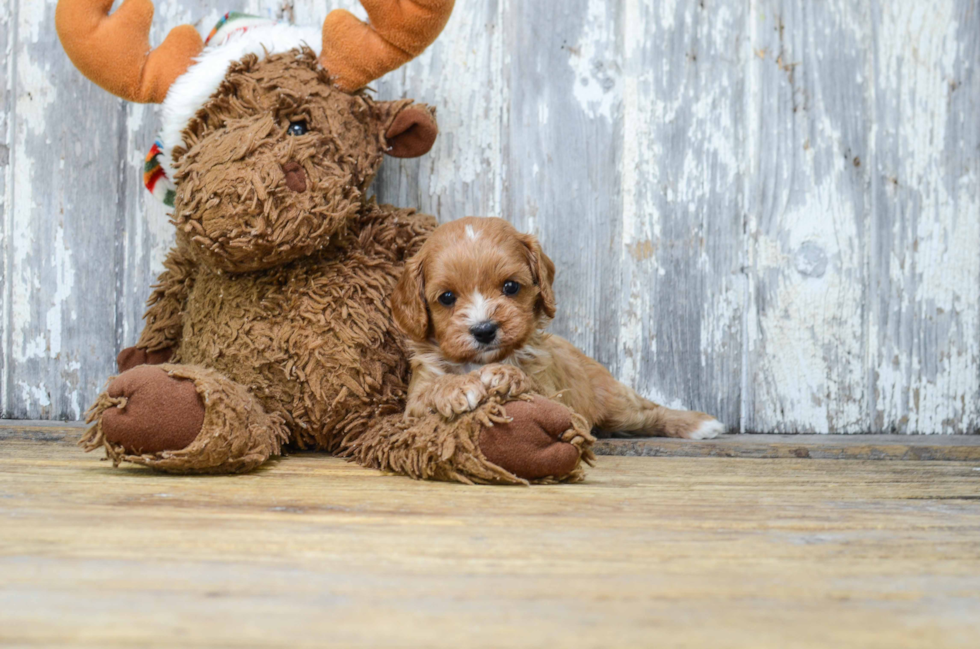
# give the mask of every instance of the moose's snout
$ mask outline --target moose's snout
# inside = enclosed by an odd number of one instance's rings
[[[307,187],[307,183],[306,174],[302,166],[296,161],[290,160],[281,166],[285,175],[285,183],[288,188],[294,192],[301,193],[306,191]]]

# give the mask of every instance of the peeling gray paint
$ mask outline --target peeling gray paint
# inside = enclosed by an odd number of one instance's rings
[[[820,278],[826,273],[829,260],[825,251],[820,245],[811,241],[806,241],[801,244],[796,253],[796,268],[799,273],[806,277]]]

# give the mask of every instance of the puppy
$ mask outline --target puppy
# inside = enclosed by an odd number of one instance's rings
[[[668,409],[641,397],[635,391],[615,380],[606,369],[562,338],[542,331],[555,315],[555,299],[552,288],[556,268],[533,236],[519,233],[504,219],[467,217],[441,226],[431,235],[417,254],[409,261],[393,295],[393,312],[396,323],[408,338],[412,369],[406,414],[415,417],[434,411],[448,418],[474,409],[491,393],[506,398],[532,392],[558,400],[600,430],[696,439],[712,438],[725,429],[719,421],[704,413]]]

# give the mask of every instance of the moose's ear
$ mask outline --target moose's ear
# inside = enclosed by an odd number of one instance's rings
[[[385,132],[385,153],[393,157],[402,158],[411,158],[423,155],[431,149],[436,139],[438,132],[438,128],[435,118],[435,110],[423,104],[411,104],[398,111]]]

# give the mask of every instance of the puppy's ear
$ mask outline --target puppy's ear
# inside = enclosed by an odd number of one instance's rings
[[[426,340],[429,334],[429,317],[428,308],[424,293],[424,281],[423,254],[421,251],[407,262],[403,273],[393,293],[392,302],[393,316],[397,325],[406,335],[415,340],[420,341]]]
[[[520,236],[526,251],[527,258],[535,284],[538,286],[540,292],[537,305],[548,318],[554,318],[556,311],[555,299],[552,285],[555,277],[555,266],[551,259],[544,254],[539,242],[535,236],[526,234]]]

